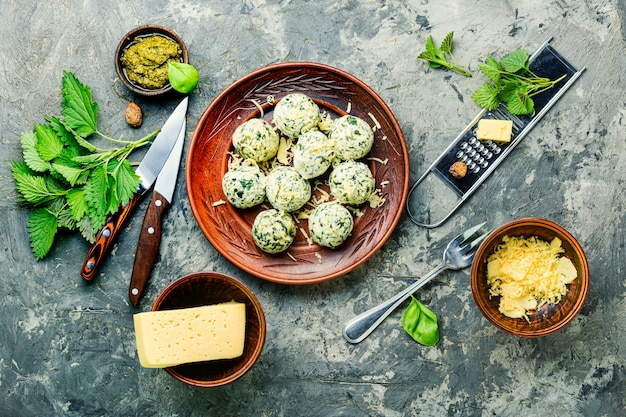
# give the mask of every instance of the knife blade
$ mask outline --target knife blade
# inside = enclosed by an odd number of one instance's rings
[[[136,306],[143,293],[153,268],[160,247],[162,228],[162,219],[164,214],[170,206],[176,185],[186,131],[186,123],[183,123],[182,129],[171,153],[156,180],[153,193],[146,212],[139,236],[129,288],[129,300]]]
[[[81,276],[89,282],[93,279],[102,261],[111,248],[122,227],[142,198],[152,186],[175,144],[185,120],[189,97],[185,97],[178,105],[163,126],[160,132],[155,139],[135,172],[141,179],[140,186],[132,199],[125,206],[121,206],[118,212],[108,217],[105,224],[95,237],[95,242],[89,250],[81,268]]]

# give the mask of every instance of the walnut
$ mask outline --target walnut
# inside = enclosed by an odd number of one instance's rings
[[[127,123],[133,128],[137,128],[141,126],[142,122],[142,111],[140,107],[134,102],[130,102],[127,107],[125,113]]]
[[[464,162],[460,161],[457,161],[450,167],[449,172],[453,177],[457,179],[461,179],[464,178],[467,173],[467,166]]]

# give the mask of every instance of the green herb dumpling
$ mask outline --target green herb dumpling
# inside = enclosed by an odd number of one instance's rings
[[[278,166],[271,170],[267,177],[266,192],[267,199],[275,209],[291,212],[298,210],[311,198],[311,184],[299,174],[293,167],[287,166]]]
[[[241,209],[250,208],[264,202],[266,191],[266,177],[262,170],[257,166],[253,164],[251,165],[244,165],[233,167],[226,173],[222,179],[222,187],[227,200],[234,206]]]
[[[262,119],[258,118],[252,118],[238,126],[233,134],[232,139],[233,145],[237,152],[245,159],[251,159],[257,162],[263,162],[272,159],[278,152],[280,139],[278,133],[269,123]]]
[[[368,166],[364,163],[356,161],[344,161],[335,166],[330,175],[328,181],[331,194],[341,203],[351,205],[360,205],[369,199],[375,191],[375,180]]]
[[[365,157],[372,147],[374,143],[374,133],[369,124],[362,119],[352,115],[345,115],[335,120],[330,130],[329,137],[335,145],[337,157],[342,160],[356,160]]]
[[[273,114],[273,121],[277,128],[286,136],[290,138],[297,138],[303,133],[316,127],[320,120],[320,110],[317,104],[311,98],[304,94],[296,93],[285,95],[275,106]]]
[[[349,236],[353,228],[353,219],[349,210],[339,203],[335,201],[319,204],[311,213],[308,222],[311,239],[318,244],[325,247],[335,248],[341,245]]]
[[[325,134],[318,130],[309,130],[301,135],[293,149],[293,167],[306,179],[311,179],[320,176],[326,172],[332,163],[333,155],[333,146],[329,139]]]
[[[282,211],[274,209],[269,209],[259,213],[255,219],[252,226],[252,236],[255,243],[260,249],[267,253],[274,254],[284,251],[293,243],[296,233],[296,226],[295,221],[291,215]]]

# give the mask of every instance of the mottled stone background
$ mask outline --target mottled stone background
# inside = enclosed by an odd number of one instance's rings
[[[626,416],[626,296],[625,249],[626,109],[625,0],[352,0],[138,1],[54,0],[43,2],[0,0],[0,213],[0,416],[450,416]],[[390,106],[403,129],[411,157],[411,179],[415,180],[479,111],[469,96],[484,81],[477,66],[489,53],[498,56],[521,47],[533,52],[546,38],[573,64],[588,70],[481,188],[446,224],[430,231],[416,226],[404,216],[391,238],[372,259],[348,275],[328,282],[304,286],[285,286],[262,281],[237,269],[215,251],[195,222],[186,196],[184,175],[180,175],[174,203],[166,218],[160,256],[140,309],[128,303],[127,290],[142,214],[132,218],[94,283],[87,286],[78,273],[88,246],[78,235],[63,236],[46,259],[37,263],[30,252],[26,223],[29,212],[17,205],[9,162],[20,158],[19,135],[43,120],[44,114],[60,114],[62,69],[72,71],[91,88],[100,109],[100,130],[113,136],[133,139],[160,126],[175,103],[134,98],[118,81],[112,59],[119,39],[133,27],[156,22],[174,28],[185,40],[203,79],[191,98],[188,120],[188,138],[211,100],[234,81],[263,65],[286,61],[317,61],[346,70],[370,85]],[[416,344],[402,330],[399,310],[362,344],[351,345],[342,340],[341,327],[349,319],[408,285],[400,276],[424,274],[439,262],[446,241],[460,230],[486,218],[492,228],[514,218],[538,215],[561,223],[578,238],[587,253],[591,271],[591,291],[581,314],[565,329],[544,339],[519,339],[494,329],[478,312],[471,296],[468,271],[443,274],[416,295],[439,316],[442,340],[432,349]],[[258,364],[243,378],[226,387],[205,391],[184,386],[163,371],[140,368],[135,353],[132,314],[146,309],[159,291],[176,277],[201,270],[213,270],[237,276],[256,292],[267,314],[267,343]],[[476,75],[471,79],[432,69],[416,59],[429,33],[439,42],[450,30],[455,32],[455,57]],[[134,99],[145,109],[145,122],[139,132],[127,128],[122,115],[127,102]]]

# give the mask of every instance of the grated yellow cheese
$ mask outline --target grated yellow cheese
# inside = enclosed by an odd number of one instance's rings
[[[571,283],[577,276],[577,271],[569,258],[560,256],[564,251],[561,245],[561,240],[556,237],[549,243],[536,237],[525,238],[504,236],[503,242],[487,260],[487,280],[490,287],[489,291],[491,296],[500,296],[499,312],[509,317],[528,319],[527,314],[529,310],[535,310],[545,303],[556,304],[560,302],[561,298],[567,291],[566,285]]]

